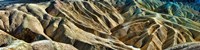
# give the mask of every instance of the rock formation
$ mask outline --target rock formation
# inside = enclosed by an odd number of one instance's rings
[[[181,3],[166,2],[162,2],[158,0],[43,0],[41,1],[23,1],[5,2],[5,4],[0,6],[0,42],[0,49],[9,50],[7,49],[14,50],[133,50],[138,48],[142,50],[161,50],[180,44],[190,42],[198,42],[200,39],[200,33],[199,12],[191,8],[192,5],[184,5]]]
[[[164,50],[199,50],[200,48],[200,43],[198,42],[190,42],[188,43],[180,44],[170,47]]]

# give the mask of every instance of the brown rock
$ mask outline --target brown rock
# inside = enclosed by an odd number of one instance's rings
[[[167,50],[199,50],[200,48],[200,43],[198,42],[190,42],[186,43],[180,44],[164,49]]]
[[[5,32],[0,30],[0,50],[32,50],[32,48],[30,44],[23,41],[24,40],[19,40],[9,35]]]
[[[34,50],[78,50],[76,48],[71,45],[57,42],[55,42],[47,40],[40,40],[42,41],[38,41],[31,43],[31,47],[32,46]]]
[[[21,39],[27,42],[32,42],[47,38],[47,39],[59,42],[70,44],[80,50],[97,50],[116,49],[127,50],[131,50],[132,48],[124,44],[120,41],[114,37],[110,36],[111,32],[110,33],[110,29],[118,25],[119,24],[123,23],[124,19],[116,10],[112,5],[108,4],[107,4],[103,7],[93,4],[98,2],[88,2],[90,1],[84,2],[80,2],[76,1],[74,2],[68,1],[64,2],[60,1],[56,0],[58,1],[52,2],[35,3],[25,4],[12,4],[6,7],[5,8],[5,9],[10,11],[6,11],[9,15],[3,17],[9,19],[7,23],[12,24],[8,26],[8,27],[10,31],[8,31],[11,35],[19,39]],[[84,8],[90,10],[85,12],[83,11],[85,10],[81,8]],[[87,4],[92,8],[87,8],[85,7],[89,7],[83,4]],[[107,7],[113,8],[111,9],[107,9]],[[98,3],[99,5],[102,3]],[[3,29],[8,29],[6,28],[5,28]],[[79,8],[77,9],[74,8]],[[75,9],[73,10],[70,9]],[[77,11],[80,10],[79,12]],[[96,10],[94,11],[91,10]],[[16,19],[19,18],[18,20]],[[4,20],[3,23],[4,25]]]

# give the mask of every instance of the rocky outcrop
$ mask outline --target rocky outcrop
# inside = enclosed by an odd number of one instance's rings
[[[78,50],[76,48],[68,44],[61,43],[47,40],[36,41],[32,43],[28,43],[22,40],[20,40],[16,38],[1,30],[0,31],[0,42],[1,40],[0,45],[0,50]]]
[[[32,50],[32,48],[30,44],[22,40],[19,40],[10,35],[7,35],[9,34],[1,30],[0,31],[0,42],[1,40],[0,45],[0,50]]]
[[[39,41],[31,43],[31,45],[33,48],[33,50],[78,50],[76,48],[71,45],[62,43],[54,42],[47,40],[41,40],[43,41]]]
[[[191,42],[189,43],[179,44],[168,48],[164,50],[199,50],[200,48],[200,43],[198,42]]]

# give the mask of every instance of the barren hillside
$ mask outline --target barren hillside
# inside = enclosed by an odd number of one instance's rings
[[[22,0],[18,1],[0,2],[0,50],[139,50],[137,49],[144,50],[162,50],[167,49],[167,50],[179,48],[184,49],[198,49],[200,38],[200,15],[199,11],[193,8],[194,5],[186,5],[180,2],[165,2],[157,0],[50,0],[33,0],[27,1]],[[190,47],[191,43],[198,45],[193,45]],[[190,46],[188,47],[179,47],[181,46]],[[180,44],[186,44],[184,45],[178,45]]]

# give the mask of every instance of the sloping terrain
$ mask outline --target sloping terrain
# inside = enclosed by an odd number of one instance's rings
[[[181,3],[166,2],[162,2],[158,0],[97,0],[93,1],[91,0],[87,1],[81,0],[51,0],[53,1],[37,2],[28,1],[23,1],[12,3],[6,4],[0,8],[0,29],[1,33],[0,37],[0,49],[31,50],[42,50],[39,46],[43,47],[48,50],[54,47],[52,50],[83,50],[132,50],[136,48],[140,48],[142,50],[162,50],[174,46],[178,44],[182,44],[188,42],[197,42],[197,45],[200,38],[200,27],[199,18],[200,20],[199,12],[191,8],[192,5],[184,5]],[[20,42],[19,44],[15,44],[16,42]]]

